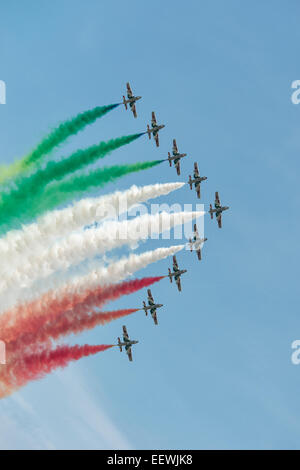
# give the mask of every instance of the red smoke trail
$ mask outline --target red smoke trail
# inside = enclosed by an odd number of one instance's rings
[[[123,317],[129,315],[138,311],[140,309],[123,309],[114,311],[94,313],[88,316],[77,317],[75,323],[72,317],[72,311],[70,315],[60,317],[57,325],[49,325],[49,328],[46,327],[48,330],[48,335],[54,339],[57,337],[71,333],[79,333],[87,329],[91,329],[99,325],[103,325],[109,322]]]
[[[76,321],[76,315],[81,315],[86,314],[94,307],[100,307],[109,301],[115,300],[124,295],[130,294],[161,280],[164,276],[152,277],[127,281],[94,289],[88,289],[81,293],[64,293],[58,298],[55,297],[55,292],[51,292],[32,302],[21,305],[14,309],[6,312],[0,316],[0,338],[7,343],[14,341],[26,333],[36,334],[47,323],[56,322],[59,316],[72,311],[74,315],[73,319]]]
[[[39,353],[21,356],[10,365],[4,366],[5,370],[1,376],[1,380],[5,385],[7,389],[11,391],[23,386],[28,382],[32,380],[37,380],[42,378],[47,374],[58,368],[66,367],[71,361],[76,361],[84,357],[101,352],[102,352],[114,346],[112,345],[87,345],[81,346],[77,345],[73,346],[69,346],[63,345],[50,350],[46,349]]]
[[[13,359],[16,354],[20,354],[25,351],[30,351],[30,353],[37,352],[46,346],[51,347],[51,343],[50,338],[54,340],[62,336],[65,336],[72,333],[77,334],[85,330],[92,329],[99,325],[103,325],[109,322],[137,312],[140,309],[124,309],[108,312],[91,312],[90,314],[82,313],[79,308],[78,311],[68,311],[67,313],[60,315],[55,322],[45,323],[37,333],[26,333],[22,335],[14,341],[8,344],[7,351],[8,360]]]

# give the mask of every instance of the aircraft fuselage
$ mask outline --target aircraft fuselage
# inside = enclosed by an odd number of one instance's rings
[[[215,209],[210,210],[209,212],[212,213],[216,213],[216,217],[217,217],[223,212],[229,209],[229,206],[220,206],[215,204]]]
[[[129,341],[125,341],[120,343],[119,346],[125,347],[125,350],[127,350],[133,345],[138,343],[140,341],[136,340],[131,340]]]
[[[149,131],[153,133],[153,136],[156,136],[159,131],[160,130],[166,126],[164,125],[155,126],[157,125],[151,127],[153,128]]]
[[[159,308],[163,306],[163,304],[157,304],[153,303],[153,304],[149,302],[149,306],[145,307],[145,309],[150,310]]]
[[[196,186],[200,184],[203,181],[207,179],[207,177],[205,176],[201,177],[194,177],[194,178],[191,182],[191,183],[196,185]]]
[[[187,270],[175,270],[175,268],[173,273],[171,273],[171,276],[175,276],[173,277],[177,278],[175,277],[179,277],[183,274],[187,272]]]
[[[207,238],[200,238],[194,237],[192,241],[192,243],[193,245],[198,247],[199,246],[207,240]]]
[[[182,158],[188,155],[186,154],[179,154],[181,153],[174,154],[173,152],[173,156],[169,157],[169,159],[174,160],[175,164],[176,163]]]
[[[137,101],[141,99],[141,96],[136,96],[131,97],[128,97],[128,99],[124,101],[127,103],[131,106],[133,106],[133,104]]]

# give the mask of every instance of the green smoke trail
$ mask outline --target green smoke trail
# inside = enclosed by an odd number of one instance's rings
[[[152,161],[140,162],[139,163],[124,165],[116,165],[108,167],[104,167],[98,170],[92,172],[86,175],[74,176],[68,180],[59,184],[49,186],[45,192],[42,202],[43,210],[44,211],[50,210],[57,206],[67,202],[89,190],[96,188],[98,189],[108,183],[112,182],[121,177],[131,173],[151,168],[161,163],[164,160],[156,160]]]
[[[28,155],[12,164],[8,166],[4,166],[0,167],[0,184],[12,178],[38,164],[42,158],[47,155],[72,135],[76,134],[89,124],[91,124],[104,115],[118,106],[118,103],[106,106],[98,106],[91,110],[86,111],[79,114],[73,118],[62,123],[41,141]]]
[[[0,235],[14,228],[20,228],[23,224],[47,211],[51,210],[59,205],[64,204],[92,189],[102,187],[106,184],[128,174],[151,168],[163,162],[165,160],[155,160],[126,165],[116,165],[95,170],[85,175],[71,176],[68,180],[49,185],[38,200],[35,196],[32,204],[27,204],[21,212],[17,213],[11,213],[5,208],[6,217],[3,217],[0,209]]]
[[[15,218],[19,214],[26,210],[26,206],[31,206],[38,198],[42,197],[42,193],[47,184],[58,181],[64,177],[96,161],[97,159],[102,158],[112,151],[130,143],[139,138],[142,134],[140,133],[109,140],[108,142],[101,142],[100,144],[92,146],[84,150],[78,150],[69,157],[57,162],[49,161],[45,168],[38,171],[26,177],[26,175],[17,178],[15,182],[15,187],[4,193],[0,194],[0,225],[7,222],[10,218]]]

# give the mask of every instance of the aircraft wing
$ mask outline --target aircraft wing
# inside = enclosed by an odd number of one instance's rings
[[[201,261],[201,250],[199,247],[197,251],[198,260]]]
[[[201,190],[200,186],[201,186],[199,183],[197,186],[196,184],[196,190],[197,196],[200,200],[201,194]]]
[[[127,354],[130,362],[131,360],[132,362],[132,351],[131,346],[127,349]]]
[[[148,291],[148,300],[154,302],[154,300],[150,289],[148,289],[147,293]]]
[[[181,281],[179,276],[176,280],[176,283],[179,291],[181,291]]]
[[[124,341],[128,340],[129,342],[129,337],[125,324],[123,327],[123,337]]]
[[[220,205],[220,201],[218,192],[215,192],[215,204]]]
[[[219,214],[218,218],[217,216],[217,220],[219,228],[222,228],[222,214]]]
[[[128,98],[132,98],[133,95],[129,82],[127,82],[127,96]]]
[[[199,177],[199,172],[197,163],[195,161],[194,166],[194,173],[195,177]]]
[[[179,160],[175,163],[176,171],[177,169],[177,174],[180,175],[180,160]]]
[[[132,111],[135,118],[137,117],[136,108],[135,103],[134,103],[131,108]]]
[[[152,121],[151,119],[152,126],[156,125],[157,124],[156,119],[155,112],[152,112]]]
[[[173,139],[173,153],[178,153],[177,142],[176,144],[176,139]]]
[[[156,308],[152,314],[152,317],[154,321],[155,325],[158,325],[157,315]]]
[[[159,139],[158,132],[154,137],[156,144],[157,147],[159,147]]]
[[[199,238],[199,234],[197,229],[197,225],[195,223],[194,225],[194,234],[196,238]]]
[[[177,260],[175,254],[173,257],[173,268],[177,268],[178,270],[178,265]]]

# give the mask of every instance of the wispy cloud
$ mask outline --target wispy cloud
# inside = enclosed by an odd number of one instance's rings
[[[88,434],[93,436],[93,440],[95,443],[95,448],[122,449],[131,449],[132,447],[127,439],[117,428],[105,411],[99,405],[91,392],[85,384],[86,378],[81,377],[78,366],[75,371],[68,370],[68,373],[65,372],[56,374],[59,379],[62,383],[65,389],[65,394],[68,398],[68,406],[72,406],[72,419],[77,421],[77,425],[83,430],[81,426],[86,427],[89,432]],[[82,432],[82,435],[87,436],[86,432]],[[92,442],[86,442],[89,447]]]
[[[53,450],[58,449],[132,449],[131,445],[125,436],[121,433],[105,411],[98,403],[96,398],[88,387],[86,378],[81,373],[77,366],[75,371],[70,369],[52,374],[57,394],[52,398],[55,403],[56,414],[51,421],[44,408],[45,402],[41,408],[41,403],[37,403],[37,407],[33,404],[36,400],[35,395],[29,394],[34,398],[32,403],[25,399],[23,392],[16,393],[12,396],[0,402],[0,450],[15,449]],[[49,409],[54,405],[48,401]],[[59,401],[58,396],[62,397]]]
[[[36,413],[32,405],[23,398],[19,393],[16,393],[11,397],[1,401],[0,410],[0,419],[1,423],[0,434],[0,449],[4,450],[13,449],[44,449],[51,450],[55,449],[55,446],[49,437],[47,431],[40,418]]]

